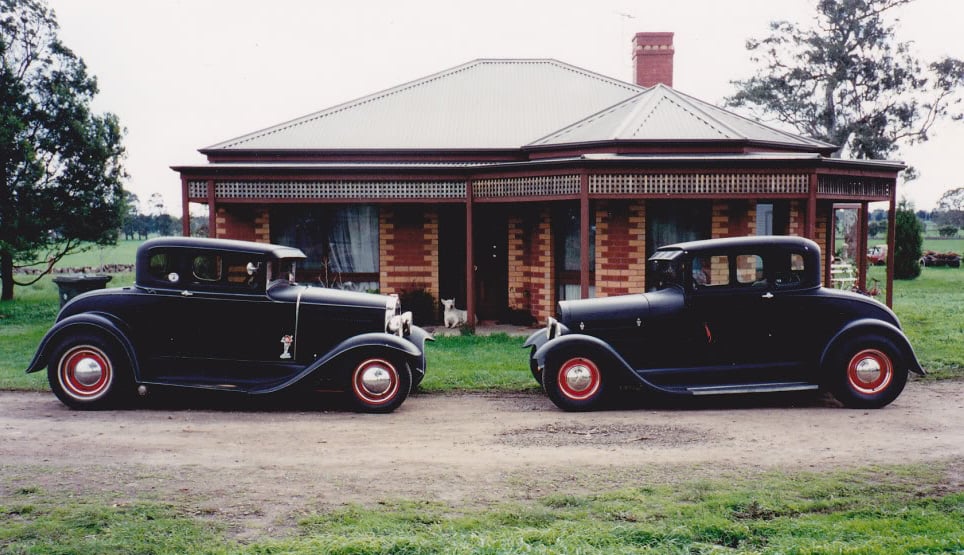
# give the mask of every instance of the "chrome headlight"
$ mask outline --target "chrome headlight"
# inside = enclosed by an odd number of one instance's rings
[[[397,294],[390,294],[386,303],[385,316],[385,331],[391,333],[395,333],[395,331],[391,329],[395,318],[399,317],[401,313],[401,304]]]
[[[405,313],[393,315],[389,320],[386,328],[388,332],[402,336],[408,335],[411,331],[413,320],[413,316],[411,312],[405,312]]]
[[[547,337],[550,340],[561,335],[561,324],[557,320],[550,316],[547,321],[547,327],[546,331]]]

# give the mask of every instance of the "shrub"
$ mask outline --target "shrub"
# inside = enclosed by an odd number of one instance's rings
[[[911,205],[902,199],[896,212],[895,255],[894,279],[915,279],[921,274],[921,268],[919,262],[922,255],[922,240],[923,227]]]
[[[419,285],[414,284],[409,288],[404,290],[400,293],[399,297],[403,311],[411,311],[416,325],[434,324],[438,322],[437,313],[437,302],[434,296],[423,287]]]

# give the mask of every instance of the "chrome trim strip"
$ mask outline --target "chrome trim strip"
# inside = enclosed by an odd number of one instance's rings
[[[309,288],[306,286],[299,291],[296,299],[295,326],[294,335],[295,339],[292,351],[293,360],[298,361],[297,353],[299,342],[299,328],[300,310],[302,295]]]

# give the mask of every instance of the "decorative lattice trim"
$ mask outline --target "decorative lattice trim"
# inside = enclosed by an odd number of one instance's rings
[[[590,194],[621,195],[654,195],[677,194],[697,195],[782,194],[794,194],[805,195],[808,191],[808,176],[804,174],[740,174],[722,173],[720,174],[602,174],[590,175]]]
[[[818,175],[818,195],[827,196],[852,197],[871,197],[886,200],[890,199],[891,192],[894,181],[889,179],[864,177],[833,175]]]
[[[580,193],[580,177],[576,175],[561,175],[557,176],[545,176],[487,179],[478,180],[474,185],[475,196],[479,198],[524,197],[575,195]]]
[[[355,198],[374,199],[466,198],[466,183],[461,181],[437,182],[418,182],[390,181],[378,182],[337,180],[339,181],[287,181],[283,182],[263,181],[224,181],[215,183],[215,198],[220,199],[351,199]],[[206,196],[206,182],[193,182],[188,183],[190,195],[195,198]]]
[[[189,198],[207,198],[207,181],[198,181],[188,181],[188,194]]]

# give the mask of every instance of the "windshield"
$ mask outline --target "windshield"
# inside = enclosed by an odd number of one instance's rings
[[[292,284],[296,283],[296,259],[281,259],[269,261],[268,269],[268,280],[270,285],[274,285],[278,283],[287,283]]]
[[[647,289],[651,291],[660,290],[683,285],[682,276],[681,264],[679,259],[650,259],[648,263],[647,279],[648,285]]]

